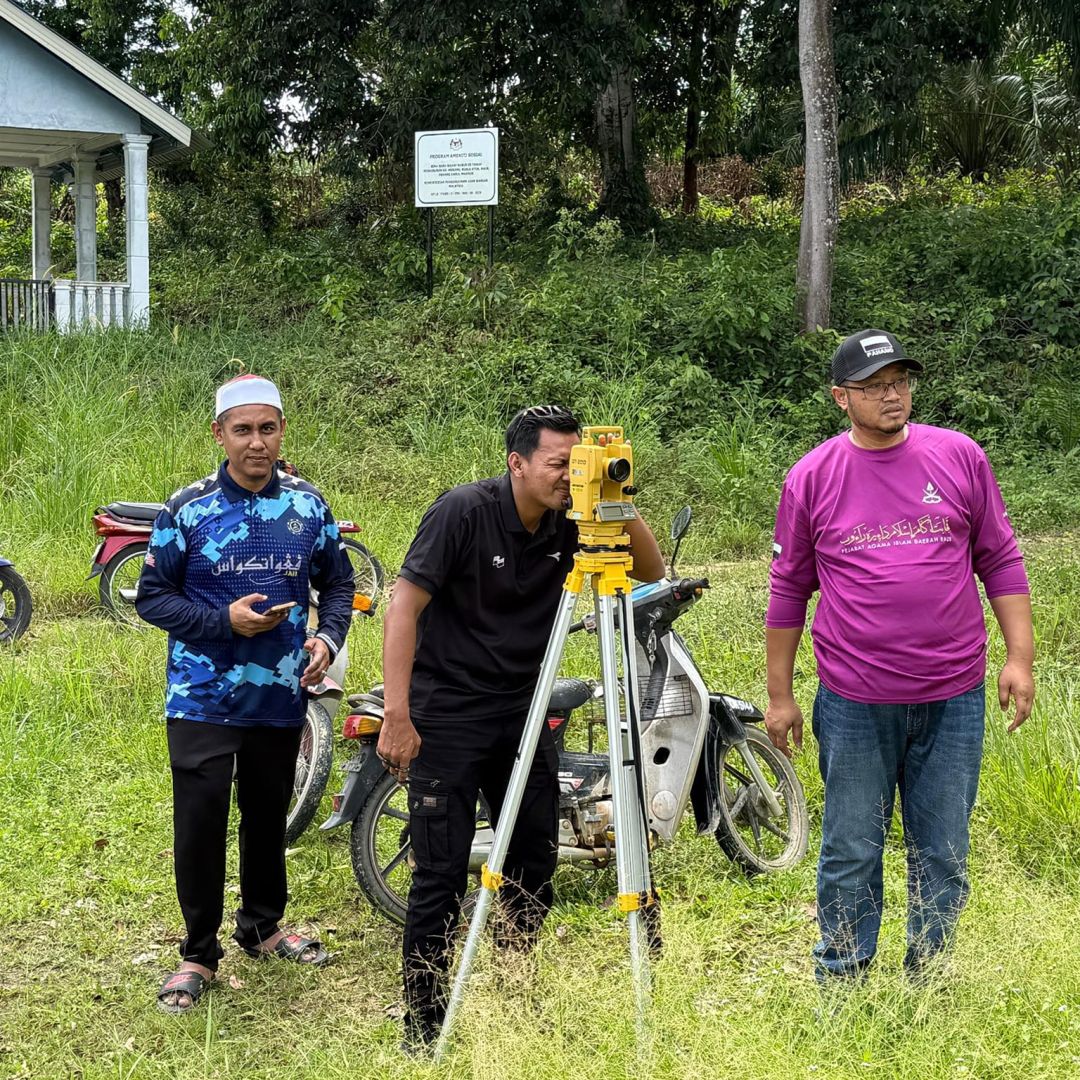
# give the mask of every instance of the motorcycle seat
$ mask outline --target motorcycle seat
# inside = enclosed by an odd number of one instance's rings
[[[383,694],[383,684],[375,684],[369,692],[351,695],[347,696],[347,701],[350,706],[359,707],[365,705],[373,705],[380,708],[384,705]]]
[[[575,678],[558,678],[555,683],[549,703],[549,709],[558,712],[567,712],[582,705],[592,696],[593,688],[588,682]],[[350,695],[347,700],[351,706],[356,707],[366,704],[374,704],[381,705],[383,701],[383,684],[375,684],[367,694]]]
[[[157,503],[151,503],[115,501],[102,508],[104,512],[116,520],[127,523],[144,524],[153,523],[157,515],[163,508],[163,504]]]
[[[557,678],[549,702],[549,710],[556,712],[568,712],[584,704],[593,695],[593,688],[588,682],[575,678]]]
[[[350,708],[373,716],[383,717],[384,705],[382,699],[368,694],[358,694],[348,696],[347,701]]]

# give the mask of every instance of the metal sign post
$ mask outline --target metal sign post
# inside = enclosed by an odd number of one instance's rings
[[[431,299],[433,291],[433,209],[429,207],[425,210],[426,224],[426,298]]]
[[[433,209],[440,206],[487,206],[487,265],[490,270],[494,261],[494,209],[498,202],[498,164],[499,132],[497,127],[414,132],[414,184],[415,206],[426,211],[427,297],[433,294]]]

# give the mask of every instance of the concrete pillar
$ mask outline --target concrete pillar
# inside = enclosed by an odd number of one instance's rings
[[[80,281],[97,281],[96,190],[96,163],[94,158],[77,155],[73,160],[74,176],[72,190],[75,208],[76,279]]]
[[[123,139],[124,149],[125,184],[126,252],[128,295],[129,301],[128,314],[129,326],[146,325],[149,319],[150,294],[149,285],[148,186],[148,147],[152,137],[143,135],[125,135]]]
[[[74,329],[74,282],[61,279],[54,282],[55,311],[55,324],[59,333],[67,333]]]
[[[51,278],[51,169],[35,168],[32,172],[32,278],[37,279]]]

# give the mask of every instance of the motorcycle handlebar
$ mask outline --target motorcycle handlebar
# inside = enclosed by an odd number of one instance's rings
[[[703,578],[695,579],[683,578],[670,583],[672,597],[678,602],[689,599],[697,598],[703,590],[710,587],[709,578]],[[586,629],[593,629],[592,625],[593,617],[590,615],[571,624],[567,633],[574,633]]]
[[[694,579],[684,578],[673,584],[673,593],[677,599],[682,600],[696,595],[700,595],[701,591],[710,587],[709,578],[704,578]]]

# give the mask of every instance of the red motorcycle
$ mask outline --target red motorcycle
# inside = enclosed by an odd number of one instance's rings
[[[101,606],[119,622],[136,627],[144,626],[136,612],[134,603],[140,574],[155,519],[163,504],[118,501],[98,508],[93,518],[96,534],[101,538],[93,557],[89,579],[100,576],[99,595]],[[338,521],[338,527],[353,566],[355,583],[354,614],[373,615],[383,587],[384,573],[381,563],[355,536],[361,530],[354,521]]]

